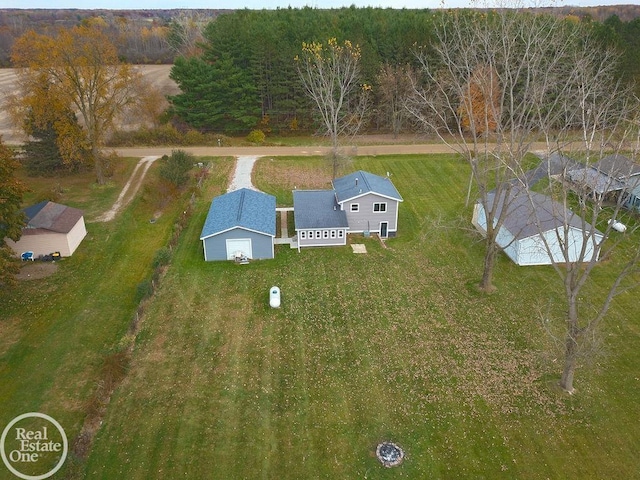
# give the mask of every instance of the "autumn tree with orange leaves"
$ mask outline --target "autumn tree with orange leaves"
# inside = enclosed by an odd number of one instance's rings
[[[500,115],[500,89],[498,75],[495,69],[487,65],[478,65],[472,73],[465,86],[464,93],[461,97],[458,112],[462,128],[476,137],[487,133],[496,131]]]
[[[12,115],[24,119],[29,117],[34,127],[53,125],[58,135],[58,146],[64,161],[72,163],[80,160],[94,165],[97,182],[101,184],[105,183],[107,174],[106,157],[100,153],[106,138],[122,115],[139,101],[142,89],[141,76],[129,65],[123,64],[119,61],[115,47],[99,25],[88,24],[61,30],[51,36],[28,32],[17,40],[12,51],[12,60],[18,71],[18,94],[11,99]],[[68,111],[74,111],[80,123],[69,120]]]

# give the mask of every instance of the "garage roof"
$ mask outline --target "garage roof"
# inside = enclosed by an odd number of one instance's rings
[[[234,228],[242,228],[275,237],[276,231],[276,200],[274,196],[244,188],[213,198],[201,235],[200,240],[216,235]]]
[[[27,224],[23,230],[23,234],[30,234],[42,231],[47,231],[68,234],[72,229],[83,216],[83,212],[78,209],[59,204],[49,201],[44,201],[26,208],[23,210],[27,219]]]

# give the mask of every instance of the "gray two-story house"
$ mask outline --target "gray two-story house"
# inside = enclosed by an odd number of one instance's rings
[[[396,235],[398,226],[398,206],[403,200],[390,179],[360,170],[333,181],[333,190],[294,190],[294,218],[298,247],[346,245],[346,235],[350,233],[377,234],[382,238],[392,237]]]

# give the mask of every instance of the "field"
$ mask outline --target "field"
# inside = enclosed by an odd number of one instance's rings
[[[176,84],[169,77],[170,70],[173,65],[139,65],[135,67],[139,69],[150,84],[164,94],[175,94],[177,90]],[[6,109],[0,107],[0,134],[5,144],[21,143],[21,139],[15,130]],[[10,94],[14,92],[16,88],[16,70],[11,68],[2,68],[0,71],[0,103],[3,103],[5,98]]]
[[[68,461],[67,475],[88,479],[211,478],[521,478],[640,478],[640,439],[638,435],[640,336],[635,292],[618,297],[602,331],[602,347],[577,373],[577,394],[570,397],[557,389],[561,358],[550,334],[562,332],[561,287],[550,267],[520,268],[502,257],[496,268],[496,294],[482,295],[475,287],[481,272],[483,246],[469,226],[470,209],[464,205],[468,167],[450,155],[358,157],[353,166],[381,174],[387,171],[406,201],[400,206],[400,235],[383,246],[375,238],[351,238],[352,243],[365,243],[368,254],[355,256],[350,248],[295,250],[280,246],[274,260],[242,265],[203,262],[198,239],[211,197],[224,190],[232,167],[227,159],[213,159],[215,172],[198,198],[155,296],[148,303],[135,340],[127,332],[137,303],[136,286],[149,277],[155,252],[166,244],[184,204],[175,201],[154,225],[147,222],[153,211],[144,193],[111,224],[89,223],[90,239],[50,277],[22,283],[16,291],[1,292],[0,341],[0,425],[24,411],[45,411],[59,420],[73,439],[79,432],[106,360],[129,341],[135,342],[125,377],[110,400],[88,457]],[[260,189],[277,195],[279,204],[289,203],[288,181],[303,189],[327,175],[319,158],[264,159],[256,163],[255,179]],[[385,470],[374,456],[375,446],[384,439],[398,443],[407,454],[402,466]],[[282,289],[282,309],[268,307],[268,289],[274,284]],[[609,281],[615,257],[597,272],[603,283]],[[604,293],[596,288],[591,294],[595,301]],[[77,193],[78,203],[93,201]],[[112,193],[101,192],[101,202]]]

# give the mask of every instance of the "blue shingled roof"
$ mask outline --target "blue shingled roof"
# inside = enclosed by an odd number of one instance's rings
[[[276,237],[276,200],[274,196],[244,188],[214,198],[210,207],[201,235],[201,240],[234,228],[242,228]]]
[[[346,214],[336,202],[334,190],[293,190],[294,208],[294,220],[296,229],[329,228],[348,228],[348,224]]]
[[[380,176],[360,170],[340,178],[334,180],[333,184],[337,199],[340,203],[368,193],[373,193],[399,201],[404,201],[389,178]]]

